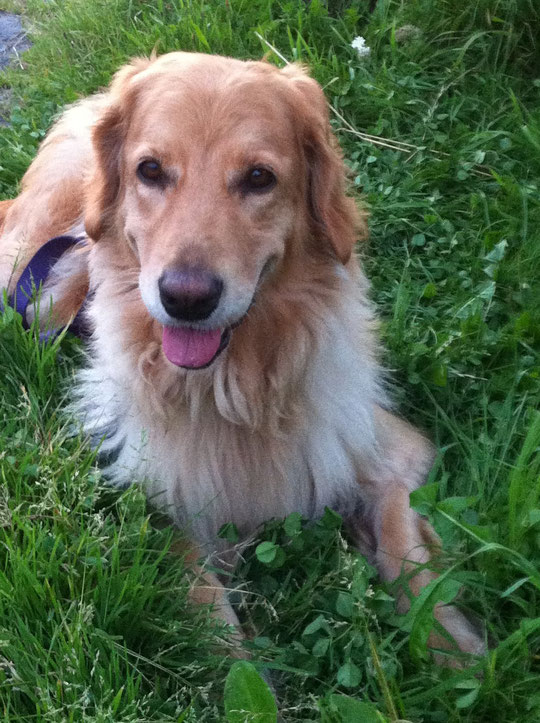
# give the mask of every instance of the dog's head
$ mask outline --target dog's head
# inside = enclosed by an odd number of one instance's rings
[[[242,322],[256,296],[263,294],[265,285],[290,265],[315,256],[334,265],[348,262],[360,229],[354,202],[345,195],[343,162],[331,132],[325,98],[320,86],[296,64],[280,70],[265,62],[246,62],[220,57],[176,52],[151,61],[139,60],[119,71],[110,89],[110,105],[93,130],[96,167],[89,184],[85,222],[88,235],[98,242],[122,244],[117,253],[130,254],[139,268],[139,290],[149,314],[163,326],[163,349],[169,361],[181,367],[200,368],[209,365],[225,347],[235,326]]]

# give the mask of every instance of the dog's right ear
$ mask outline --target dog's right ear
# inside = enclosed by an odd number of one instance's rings
[[[3,230],[3,229],[9,209],[14,204],[14,199],[0,201],[0,234]]]
[[[95,159],[95,164],[92,175],[87,182],[84,220],[86,232],[91,239],[97,241],[112,224],[120,187],[120,180],[122,149],[136,92],[132,82],[134,77],[151,65],[152,60],[139,58],[120,69],[115,75],[108,92],[110,102],[93,128],[92,137]]]

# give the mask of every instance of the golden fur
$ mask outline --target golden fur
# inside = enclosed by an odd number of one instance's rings
[[[77,310],[89,279],[92,296],[87,313],[93,327],[89,363],[77,381],[75,409],[89,435],[104,440],[103,451],[114,458],[107,470],[113,484],[143,481],[152,500],[167,509],[175,521],[190,528],[195,542],[204,553],[224,552],[215,534],[223,522],[234,521],[243,536],[251,535],[265,519],[298,511],[313,519],[329,505],[341,512],[352,537],[389,582],[421,565],[408,584],[414,595],[436,575],[424,566],[438,542],[430,526],[409,507],[409,492],[423,483],[433,456],[430,444],[414,429],[391,413],[380,379],[374,317],[367,295],[367,283],[353,251],[356,240],[366,236],[365,221],[345,192],[343,163],[329,123],[325,98],[319,86],[296,64],[280,70],[268,64],[186,53],[174,53],[150,60],[136,60],[118,72],[109,90],[68,109],[49,135],[24,178],[20,198],[0,205],[1,238],[0,285],[13,287],[20,266],[49,238],[84,224],[90,241],[85,252],[70,256],[47,285],[55,301],[56,320],[66,322]],[[224,277],[226,292],[210,318],[215,326],[234,327],[229,346],[207,369],[186,370],[173,365],[162,352],[162,328],[171,322],[159,300],[157,282],[164,270],[192,264]],[[481,653],[484,645],[457,607],[438,605],[435,614],[463,651]],[[272,168],[278,182],[264,194],[242,193],[239,184],[247,169],[263,164]],[[136,171],[145,158],[158,159],[166,172],[163,186],[142,183]],[[210,596],[231,623],[236,619],[213,579]],[[450,648],[449,640],[433,634],[432,645]],[[400,609],[408,607],[408,594],[400,592]]]

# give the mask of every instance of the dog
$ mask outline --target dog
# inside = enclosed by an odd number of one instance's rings
[[[107,459],[106,473],[115,486],[141,482],[153,503],[166,510],[194,541],[191,558],[223,551],[224,541],[216,536],[223,523],[233,522],[244,539],[253,534],[266,519],[284,517],[295,511],[313,521],[328,507],[339,512],[353,542],[377,567],[383,580],[394,581],[406,572],[397,601],[401,612],[435,576],[428,563],[439,542],[429,523],[410,508],[409,496],[427,477],[434,455],[432,446],[418,431],[392,413],[381,370],[375,316],[368,295],[368,284],[354,252],[356,241],[367,237],[365,217],[346,193],[345,165],[331,129],[324,92],[298,63],[279,69],[267,63],[176,51],[153,59],[135,59],[116,74],[109,89],[70,107],[53,127],[23,179],[21,195],[0,205],[0,285],[13,291],[22,268],[47,239],[66,233],[83,235],[87,243],[61,257],[44,285],[42,299],[51,297],[54,324],[67,324],[86,298],[85,315],[91,327],[88,364],[76,377],[74,409],[86,432]],[[449,635],[432,632],[431,646],[482,654],[485,645],[473,626],[455,606],[438,604],[434,614]],[[217,579],[205,571],[193,598],[212,603],[227,623],[239,624]]]

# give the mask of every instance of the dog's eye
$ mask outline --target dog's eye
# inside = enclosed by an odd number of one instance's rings
[[[269,169],[262,167],[254,167],[248,171],[244,179],[243,185],[246,192],[260,192],[269,190],[276,184],[276,177]]]
[[[161,165],[157,160],[145,160],[140,163],[137,168],[137,174],[143,182],[154,183],[163,182],[165,175]]]

